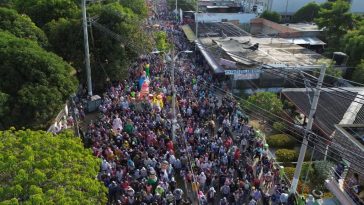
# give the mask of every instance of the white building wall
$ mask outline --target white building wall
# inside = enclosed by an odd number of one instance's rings
[[[240,24],[246,23],[250,23],[250,20],[255,18],[257,17],[256,14],[250,13],[199,13],[197,17],[197,20],[200,22],[220,22],[224,19],[228,20],[229,21],[238,20]]]

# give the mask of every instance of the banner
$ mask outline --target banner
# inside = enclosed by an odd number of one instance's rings
[[[225,70],[225,75],[232,75],[234,76],[234,80],[244,80],[259,79],[261,71],[262,70],[256,69],[252,69],[250,70]]]

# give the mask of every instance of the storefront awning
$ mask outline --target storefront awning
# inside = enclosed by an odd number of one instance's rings
[[[195,41],[196,39],[196,37],[194,33],[190,27],[189,25],[184,25],[183,24],[182,29],[185,34],[187,38],[191,43]]]
[[[195,40],[195,43],[198,48],[203,56],[204,56],[205,60],[206,60],[213,70],[215,74],[222,74],[224,73],[224,69],[222,68],[221,67],[209,53],[206,49],[201,43],[199,40]]]

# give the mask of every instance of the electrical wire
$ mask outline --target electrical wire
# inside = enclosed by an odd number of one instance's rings
[[[265,110],[262,108],[258,106],[253,104],[246,100],[234,95],[234,94],[228,92],[211,84],[209,84],[223,92],[228,93],[235,98],[237,98],[245,102],[250,104],[254,107],[256,107],[261,110],[282,120],[285,122],[294,126],[295,124],[291,122],[290,122],[283,118],[275,114],[270,112],[270,111]],[[325,137],[318,135],[315,133],[311,131],[308,131],[308,134],[314,135],[322,140],[326,141],[326,143],[328,143],[336,145],[339,147],[343,147],[342,146],[336,143],[331,141],[331,140],[325,138]],[[349,150],[344,150],[347,152],[353,153],[352,154],[361,157],[359,158],[364,158],[363,156],[358,155],[358,154],[353,152]],[[208,82],[204,80],[205,83],[209,83]],[[339,152],[342,153],[343,155],[343,152]]]
[[[364,169],[364,167],[360,166],[360,165],[353,161],[347,160],[351,163],[362,169]],[[291,129],[287,128],[284,128],[287,130],[296,134],[300,135],[301,134]],[[233,95],[234,94],[228,92],[221,89],[221,91],[225,92],[225,93],[230,95],[234,97],[237,97]],[[256,114],[257,114],[263,117],[263,118],[268,116],[266,115],[264,115],[258,112],[253,113]],[[337,162],[341,162],[336,159],[328,155],[327,156],[327,157],[332,159],[336,161]],[[325,149],[326,147],[323,145],[315,145],[317,146]],[[333,153],[341,158],[342,156],[337,153],[333,152]],[[296,138],[293,139],[301,143],[303,142],[301,141]],[[265,110],[264,109],[259,107],[260,106],[255,106],[258,107],[262,110],[262,109],[266,112],[270,112]],[[314,143],[316,142],[312,140],[311,141],[308,137],[308,141]],[[318,150],[321,154],[325,155],[326,154]],[[344,154],[343,152],[337,150],[339,153]],[[317,137],[319,136],[314,133],[313,134],[315,135],[312,135]],[[307,147],[314,148],[311,146],[307,145]],[[211,85],[216,88],[214,85],[210,84]],[[256,112],[258,109],[255,110]],[[246,102],[250,103],[247,101],[246,101]],[[251,111],[255,111],[253,110],[251,110]],[[269,125],[268,125],[268,126],[272,127]],[[273,126],[272,128],[274,129]],[[356,169],[355,171],[357,171]]]
[[[337,145],[337,146],[342,148],[343,147],[339,144],[335,143],[330,140],[325,138],[325,137],[317,135],[316,133],[315,135],[323,140],[324,140],[331,143],[332,144]],[[361,156],[356,153],[352,152],[349,150],[348,151],[350,152],[354,155],[361,157],[359,158],[364,158],[364,156]],[[298,82],[302,84],[304,83],[300,82]],[[333,113],[328,112],[328,113],[332,114]],[[310,134],[315,134],[311,132]],[[322,107],[323,106],[319,105],[320,106]],[[340,120],[339,121],[340,123]]]
[[[343,94],[352,96],[359,99],[364,100],[364,96],[364,95],[362,95],[357,92],[352,91],[338,87],[324,87],[320,89],[324,92],[329,92],[324,89],[326,89],[338,92]],[[279,76],[282,77],[289,78],[291,80],[295,82],[302,83],[291,77],[288,77],[288,73],[289,74],[291,75],[293,74],[288,72],[290,71],[286,71],[279,69],[281,70],[276,69],[274,70],[262,69],[263,71],[271,73],[273,72],[277,72],[281,74],[287,75],[287,76]],[[318,82],[316,81],[306,80],[308,81],[308,82],[316,84]],[[347,92],[344,93],[339,91],[337,90],[342,90]],[[322,84],[328,86],[330,84],[324,83]],[[350,100],[352,100],[344,96],[341,97],[345,98]],[[363,102],[359,102],[357,103],[363,104]],[[359,98],[359,97],[363,97],[363,98]],[[349,94],[352,93],[354,94]]]
[[[323,92],[330,94],[335,95],[341,98],[343,98],[350,101],[351,102],[355,102],[359,104],[364,105],[364,102],[359,102],[354,99],[349,98],[339,94],[343,92],[341,92],[334,89],[329,88],[325,87],[323,88],[321,88],[320,91]],[[302,82],[297,80],[298,79],[291,78],[293,77],[283,76],[288,79],[290,79],[289,80],[300,84],[305,86],[305,83]],[[278,74],[282,74],[282,72],[269,70],[270,71],[265,71],[265,72],[282,77],[284,77]],[[330,91],[324,90],[326,89],[332,90]],[[335,91],[336,92],[331,92],[331,91]],[[343,94],[345,94],[344,92]]]

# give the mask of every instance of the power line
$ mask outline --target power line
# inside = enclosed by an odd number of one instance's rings
[[[255,114],[259,114],[258,115],[263,117],[263,118],[268,116],[261,114],[258,110],[258,109],[262,110],[269,113],[271,112],[264,110],[264,109],[259,107],[259,106],[254,106],[259,108],[254,108],[256,109],[254,110],[259,112],[255,112]],[[235,98],[240,98],[238,97],[233,95],[233,94],[223,90],[205,81],[207,83],[227,94],[228,94],[234,97]],[[289,131],[298,135],[300,135],[303,133],[299,133],[293,129],[290,129],[286,127],[284,128]],[[348,160],[351,163],[361,168],[364,168],[355,162]],[[320,137],[322,136],[317,135],[314,133],[308,133],[312,135],[310,136]],[[326,156],[328,157],[335,160],[336,162],[340,162],[338,160],[330,156]],[[308,140],[308,141],[313,143],[317,143],[316,141],[309,139]],[[301,141],[296,138],[295,138],[292,136],[294,139],[295,140],[301,143],[303,142]],[[337,153],[333,152],[333,153],[341,158],[342,156]],[[326,155],[323,152],[318,150],[321,154]],[[342,151],[337,150],[339,153],[344,154]],[[322,145],[321,145],[317,147],[326,148]],[[312,146],[307,145],[308,147],[313,148]],[[274,119],[273,117],[269,117],[267,118]],[[250,109],[251,111],[255,111],[249,108],[247,109]],[[268,125],[268,126],[272,127],[269,125]],[[271,114],[274,115],[276,114]],[[244,100],[243,98],[242,100]],[[248,102],[247,100],[246,102]]]
[[[204,82],[210,85],[211,85],[221,91],[230,95],[235,98],[237,98],[243,101],[252,105],[252,106],[269,114],[286,122],[287,123],[292,125],[295,126],[295,124],[291,122],[290,122],[283,118],[275,114],[260,107],[254,104],[250,103],[250,102],[235,95],[220,88],[213,85],[214,84],[209,84],[208,82],[204,80]],[[311,131],[308,132],[308,133],[328,142],[331,144],[338,145],[338,147],[342,147],[341,145],[331,141],[322,136],[319,135]],[[361,157],[359,158],[363,158],[364,157],[359,155],[355,153],[354,153],[349,150],[344,150],[351,153],[353,153],[351,154]],[[343,153],[342,151],[341,153]]]
[[[290,70],[292,70],[296,72],[300,72],[304,73],[315,80],[316,81],[317,81],[317,77],[311,75],[304,71],[306,69],[307,70],[309,70],[313,72],[318,73],[317,68],[320,68],[317,66],[303,67],[301,67],[305,69],[303,69],[299,69],[295,68],[293,69],[290,67],[282,67],[280,68],[274,67],[267,65],[263,65],[263,69],[261,70],[269,70],[267,67],[272,68],[274,68],[270,70],[281,70],[279,71],[284,72],[290,72],[290,71],[286,69],[291,68]],[[334,88],[345,91],[350,93],[357,94],[354,92],[337,86],[334,86]],[[327,83],[324,82],[323,85],[327,86],[329,88],[334,85],[331,85]],[[358,93],[359,96],[364,97],[364,95],[362,95]],[[362,85],[364,86],[363,84],[359,84]],[[329,76],[331,76],[330,74]]]
[[[325,137],[317,135],[318,134],[315,134],[316,136],[321,138],[322,139],[327,141],[328,142],[333,143],[333,142],[328,139],[325,138]],[[353,154],[360,157],[360,158],[364,158],[364,157],[357,154],[358,153],[353,153],[352,151],[352,155]],[[343,147],[339,144],[334,143],[337,145],[340,147]],[[329,114],[333,115],[332,114],[332,113],[329,112]],[[304,83],[298,82],[302,84]],[[348,150],[349,152],[351,151],[349,150]],[[320,106],[322,107],[321,104]],[[311,134],[313,134],[312,132]]]
[[[343,95],[348,95],[347,93],[342,93],[344,92],[338,91],[336,88],[324,87],[320,89],[323,92],[338,96],[339,97],[343,98],[352,102],[356,102],[356,103],[364,105],[364,102],[359,102],[354,99],[356,98],[352,99],[349,98]],[[305,85],[303,82],[299,81],[296,79],[291,77],[278,75],[280,74],[285,75],[283,74],[287,74],[287,73],[279,71],[275,70],[277,71],[269,70],[265,70],[265,72],[278,76],[286,78],[290,80],[291,81],[296,82],[300,84]],[[333,91],[335,91],[338,93],[333,92],[329,92],[328,90]],[[313,81],[309,81],[307,82],[311,82],[315,83]],[[342,95],[338,95],[341,93]],[[328,89],[326,90],[324,89]],[[360,95],[359,93],[358,95]]]
[[[364,86],[364,84],[354,81],[342,78],[327,74],[325,74],[325,75],[336,79],[345,81],[351,83],[362,86]],[[315,71],[314,69],[313,72],[317,73],[316,69]],[[354,67],[346,67],[349,68],[356,68]]]

